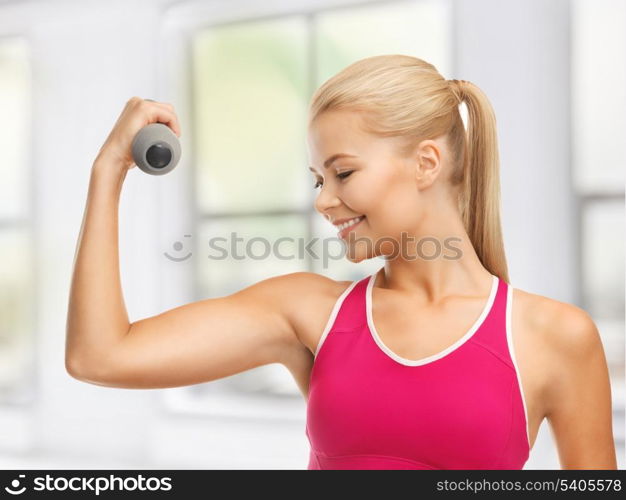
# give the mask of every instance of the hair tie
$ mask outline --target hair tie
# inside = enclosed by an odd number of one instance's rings
[[[466,84],[470,82],[464,80],[452,79],[448,81],[450,89],[457,99],[459,105],[465,99],[466,95],[463,88],[462,84]]]

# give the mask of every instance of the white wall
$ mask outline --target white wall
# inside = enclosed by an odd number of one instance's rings
[[[576,282],[574,200],[571,193],[569,159],[569,94],[570,90],[569,43],[569,0],[528,0],[517,2],[490,0],[457,0],[457,78],[475,82],[486,92],[494,107],[497,119],[501,160],[502,221],[511,282],[514,287],[566,302],[574,302],[577,298]]]

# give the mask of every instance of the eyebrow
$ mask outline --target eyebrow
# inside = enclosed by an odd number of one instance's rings
[[[338,154],[334,154],[328,158],[324,161],[324,168],[326,169],[330,167],[334,161],[340,158],[348,157],[351,158],[356,158],[357,156],[345,153],[336,153]],[[311,166],[309,166],[309,170],[315,172],[315,169]]]

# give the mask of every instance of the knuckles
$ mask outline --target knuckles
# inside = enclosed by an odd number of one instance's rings
[[[147,101],[137,96],[132,96],[127,102],[127,104],[136,105],[140,105],[144,107],[146,107],[150,106],[149,101]],[[164,102],[160,103],[156,101],[154,101],[155,103],[160,104],[161,104],[167,107],[171,110],[174,111],[174,105],[168,102]]]
[[[126,107],[133,108],[139,110],[143,112],[147,112],[148,110],[152,109],[152,101],[147,101],[137,96],[132,96],[127,102]],[[173,104],[164,102],[165,103],[156,103],[164,105],[171,113],[175,114],[175,108]]]

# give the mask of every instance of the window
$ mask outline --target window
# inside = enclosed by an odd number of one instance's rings
[[[32,241],[30,218],[30,194],[28,189],[31,182],[27,155],[30,129],[30,72],[27,43],[21,38],[0,38],[0,106],[4,126],[0,135],[0,146],[3,156],[0,166],[0,247],[0,371],[0,398],[4,404],[18,404],[31,402],[32,396],[34,365],[33,361],[34,345],[33,269]]]
[[[604,0],[591,3],[578,0],[572,6],[572,155],[574,187],[579,203],[579,218],[581,305],[594,319],[602,339],[613,386],[614,419],[621,424],[614,425],[618,457],[624,454],[624,349],[625,316],[624,199],[626,152],[623,139],[626,123],[624,112],[626,71],[623,62],[626,57],[626,5],[622,2]]]
[[[196,299],[227,295],[268,277],[300,271],[312,271],[339,280],[355,280],[378,270],[384,261],[380,258],[356,264],[341,258],[342,246],[333,227],[314,210],[314,178],[307,168],[306,122],[310,97],[318,86],[350,63],[364,57],[390,53],[416,54],[433,63],[443,75],[451,71],[450,15],[448,2],[381,2],[375,4],[258,20],[249,20],[203,28],[192,37],[193,118],[194,148],[196,228],[203,258],[195,260]],[[200,396],[207,393],[240,391],[279,395],[302,399],[295,382],[283,365],[266,365],[223,379],[184,389],[187,394]],[[228,250],[227,258],[216,260],[226,252],[214,250],[202,253],[211,238],[223,238],[218,247]],[[289,237],[293,243],[282,243],[277,253],[294,257],[282,258],[267,249],[282,237]],[[298,247],[316,238],[312,248],[318,259]],[[239,239],[236,256],[231,250],[235,234]],[[334,256],[323,259],[323,240],[328,243],[327,254]],[[367,36],[376,31],[377,37]]]

